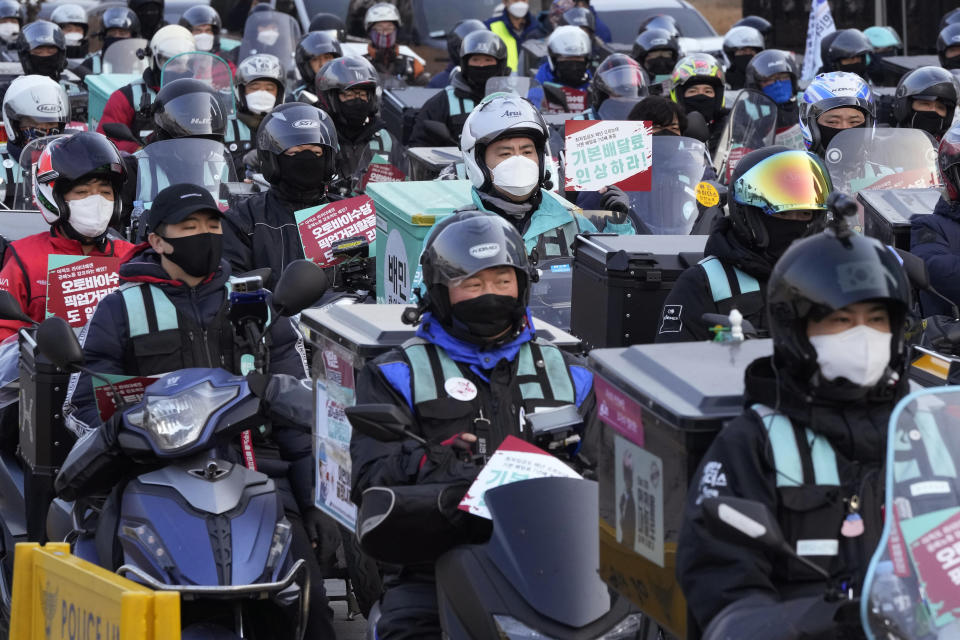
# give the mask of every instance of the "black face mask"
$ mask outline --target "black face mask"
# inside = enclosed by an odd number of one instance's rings
[[[960,69],[960,56],[956,56],[951,58],[945,58],[942,66],[946,69]]]
[[[656,58],[648,58],[644,65],[648,72],[654,76],[670,74],[674,68],[675,64],[671,58],[658,57]]]
[[[855,74],[861,77],[862,79],[867,80],[867,64],[864,62],[845,65],[837,65],[837,71],[841,71]]]
[[[821,145],[824,150],[828,147],[833,138],[841,131],[845,130],[845,129],[829,127],[818,123],[820,134]],[[864,123],[853,128],[862,128],[866,125]]]
[[[517,298],[493,294],[485,294],[478,297],[456,303],[451,307],[453,324],[465,328],[469,338],[474,338],[474,342],[488,342],[508,330],[518,325],[525,314],[525,309]]]
[[[167,258],[189,275],[195,277],[203,277],[215,272],[219,265],[222,254],[222,234],[201,233],[184,237],[172,238],[162,237],[165,241],[173,247],[173,253],[165,254]]]
[[[144,38],[148,35],[152,36],[161,22],[162,15],[162,11],[159,6],[148,6],[140,10],[137,14],[140,21]]]
[[[328,160],[323,156],[318,156],[310,150],[303,150],[291,156],[282,154],[277,158],[281,175],[281,182],[297,190],[306,191],[315,191],[322,190],[330,178],[328,174]]]
[[[586,81],[587,61],[569,60],[567,61],[558,61],[555,65],[555,76],[560,83],[571,86],[578,86],[582,84]]]
[[[938,139],[942,136],[949,126],[946,118],[942,117],[934,111],[914,111],[910,126],[913,128],[922,130],[927,132]]]
[[[728,70],[726,76],[727,80],[733,88],[742,88],[745,82],[745,74],[747,66],[750,61],[754,56],[754,54],[733,55],[731,66]]]
[[[803,236],[808,230],[812,221],[785,220],[769,215],[763,215],[762,220],[768,236],[768,244],[765,251],[768,256],[777,259],[784,253],[793,241]]]
[[[28,73],[46,76],[59,81],[61,71],[59,55],[55,55],[43,57],[29,54],[27,64],[29,68]]]
[[[365,101],[361,98],[355,98],[349,100],[340,102],[339,113],[344,124],[351,129],[358,129],[365,124],[369,115],[369,102]]]
[[[708,124],[713,121],[716,109],[716,99],[702,94],[683,98],[684,107],[688,113],[695,111],[699,112],[704,118]]]
[[[503,75],[498,64],[483,66],[468,66],[463,69],[463,75],[470,87],[478,94],[484,94],[486,89],[486,84],[489,79],[495,77]]]
[[[82,58],[86,57],[89,51],[89,44],[87,41],[83,41],[80,45],[72,46],[68,46],[66,49],[66,57],[73,59]]]

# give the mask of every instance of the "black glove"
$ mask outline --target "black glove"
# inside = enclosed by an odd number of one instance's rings
[[[626,221],[628,212],[630,208],[630,202],[628,197],[624,191],[616,186],[611,185],[605,187],[605,191],[601,196],[600,204],[602,209],[611,211],[617,214],[611,219],[614,224],[621,224]]]
[[[262,400],[265,400],[265,393],[270,380],[270,376],[254,370],[249,372],[245,377],[250,389],[251,393]]]
[[[471,482],[479,473],[481,466],[473,461],[472,450],[472,443],[468,442],[462,438],[462,434],[457,434],[441,443],[431,444],[425,447],[419,463],[417,483],[452,483],[464,481]]]
[[[315,549],[318,543],[323,540],[324,530],[327,525],[328,516],[317,507],[311,506],[303,510],[302,517],[303,524],[308,537]]]

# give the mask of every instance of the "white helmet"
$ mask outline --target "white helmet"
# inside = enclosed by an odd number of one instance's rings
[[[179,25],[169,25],[161,28],[155,33],[150,42],[150,48],[153,67],[158,73],[166,61],[175,56],[180,54],[197,51],[193,34],[187,29]]]
[[[50,15],[50,21],[62,27],[68,24],[77,24],[84,27],[84,33],[86,33],[88,22],[88,18],[86,10],[82,6],[75,4],[59,4]]]
[[[470,114],[464,123],[460,144],[468,178],[477,190],[488,190],[492,184],[492,177],[485,160],[485,152],[489,143],[504,137],[524,136],[532,139],[537,149],[540,169],[540,184],[544,179],[549,134],[547,126],[541,114],[530,101],[514,94],[494,93],[484,99]]]
[[[381,2],[371,6],[366,12],[364,20],[364,31],[368,32],[372,24],[379,22],[395,22],[399,27],[402,23],[399,11],[395,5],[385,2]]]
[[[556,58],[563,56],[578,56],[589,57],[592,52],[592,46],[590,38],[584,30],[577,26],[569,25],[563,25],[555,28],[547,40],[548,59],[551,70],[555,68]]]
[[[8,87],[3,100],[2,111],[7,138],[21,148],[30,140],[23,136],[20,123],[24,116],[43,123],[58,123],[60,129],[54,133],[62,133],[69,118],[70,111],[68,98],[66,92],[59,83],[46,76],[34,75],[16,77]]]

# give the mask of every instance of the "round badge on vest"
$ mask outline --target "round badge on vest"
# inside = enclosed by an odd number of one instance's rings
[[[12,159],[8,158],[3,160],[3,166],[8,169],[14,168],[13,167],[15,163]]]
[[[455,377],[446,380],[444,384],[445,390],[449,396],[455,399],[463,401],[470,401],[477,397],[477,388],[475,384],[465,378],[459,377]]]

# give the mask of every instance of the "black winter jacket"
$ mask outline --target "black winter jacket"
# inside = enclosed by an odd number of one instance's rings
[[[465,120],[469,114],[464,108],[462,113],[451,116],[448,92],[444,89],[426,101],[417,115],[409,143],[409,147],[444,146],[450,146],[452,141],[438,139],[428,133],[424,125],[425,121],[435,121],[445,124],[454,140],[459,141]],[[478,93],[468,85],[459,69],[455,69],[450,75],[450,83],[455,97],[463,101],[470,100],[476,105],[485,97],[482,92]]]

